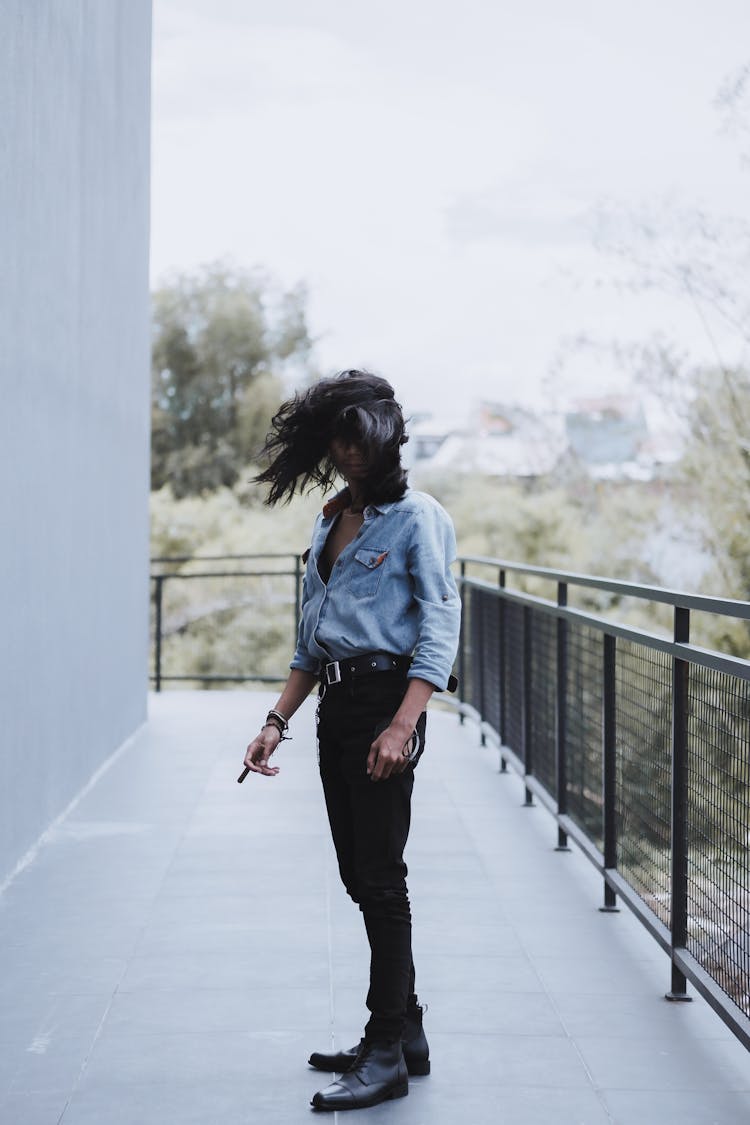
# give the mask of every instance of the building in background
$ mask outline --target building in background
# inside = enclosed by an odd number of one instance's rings
[[[484,475],[533,479],[551,474],[565,450],[562,420],[554,415],[546,416],[524,407],[483,400],[477,404],[468,427],[456,429],[451,421],[423,417],[408,429],[414,446],[412,453],[413,465],[420,470],[476,473]]]
[[[461,472],[529,480],[582,470],[594,479],[651,481],[681,457],[682,440],[676,428],[663,418],[649,419],[644,405],[635,397],[609,396],[573,401],[564,412],[543,411],[517,405],[483,400],[476,405],[469,425],[457,428],[453,421],[419,414],[410,426],[410,465],[419,470]]]
[[[4,264],[0,276],[0,457],[2,464],[0,599],[3,635],[0,695],[0,884],[97,770],[145,719],[147,694],[149,418],[149,290],[148,283],[151,0],[2,0],[0,48],[0,242]]]

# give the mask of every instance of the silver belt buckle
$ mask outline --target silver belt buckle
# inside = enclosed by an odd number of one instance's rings
[[[341,678],[340,663],[336,660],[325,665],[325,673],[326,683],[329,685],[341,682]]]

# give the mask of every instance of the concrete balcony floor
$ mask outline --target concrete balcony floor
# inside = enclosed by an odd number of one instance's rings
[[[7,1125],[295,1125],[312,1120],[309,1097],[329,1080],[306,1066],[310,1050],[357,1042],[365,1017],[367,951],[360,916],[339,885],[316,774],[312,700],[293,723],[294,739],[279,750],[280,777],[236,782],[245,745],[273,699],[266,693],[173,693],[151,697],[149,722],[113,760],[0,898],[0,1120]],[[479,747],[475,728],[437,709],[431,715],[427,750],[418,770],[409,858],[418,992],[430,1008],[425,1021],[432,1052],[432,1076],[412,1080],[409,1098],[343,1116],[372,1123],[554,1125],[735,1125],[750,1120],[750,1057],[703,1001],[671,1005],[662,998],[669,983],[668,960],[628,912],[600,914],[601,880],[579,852],[555,853],[556,829],[543,808],[523,808],[520,780],[497,772],[497,754]]]

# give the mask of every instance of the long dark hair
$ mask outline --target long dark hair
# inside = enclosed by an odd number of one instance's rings
[[[289,502],[297,490],[301,492],[319,486],[326,491],[331,486],[338,473],[329,453],[330,441],[335,438],[356,442],[362,449],[368,468],[362,487],[364,502],[386,502],[400,499],[407,488],[407,475],[400,462],[400,447],[408,440],[402,410],[388,381],[369,372],[352,369],[322,380],[283,403],[274,417],[261,456],[270,459],[270,465],[254,478],[258,482],[271,484],[266,503],[272,505],[281,500]]]

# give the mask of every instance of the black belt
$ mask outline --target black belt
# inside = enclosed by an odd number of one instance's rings
[[[381,652],[375,652],[334,661],[323,665],[320,674],[320,679],[325,686],[343,682],[380,672],[397,672],[405,674],[411,665],[411,657],[394,655]]]

